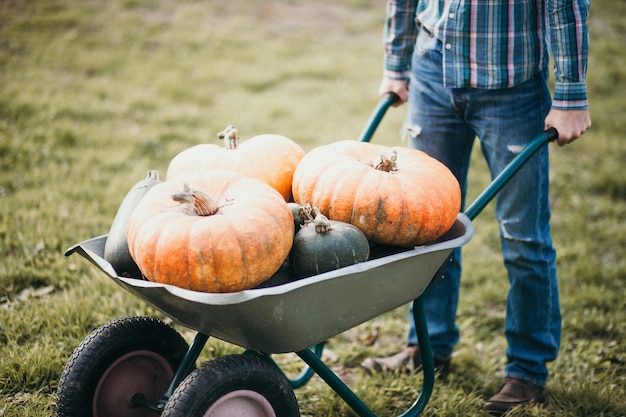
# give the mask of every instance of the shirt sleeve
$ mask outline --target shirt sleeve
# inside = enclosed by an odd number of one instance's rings
[[[587,24],[589,5],[589,0],[547,0],[547,13],[550,47],[554,56],[555,74],[555,87],[552,108],[566,110],[588,109],[586,78],[588,56],[589,36]]]
[[[407,80],[410,74],[411,60],[413,50],[417,34],[416,13],[418,0],[389,0],[387,6],[387,19],[385,27],[384,45],[385,47],[385,60],[384,77],[392,79]]]

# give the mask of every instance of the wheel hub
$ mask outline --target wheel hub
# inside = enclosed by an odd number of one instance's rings
[[[154,352],[146,350],[137,350],[129,353],[121,357],[108,367],[99,381],[94,394],[92,412],[94,417],[154,417],[159,415],[149,410],[133,406],[132,397],[138,393],[142,394],[145,399],[156,403],[167,388],[173,377],[173,371],[167,361],[160,355]]]
[[[205,413],[203,417],[227,417],[235,415],[239,417],[277,417],[271,405],[264,396],[254,391],[248,390],[237,390],[223,396],[214,403]]]

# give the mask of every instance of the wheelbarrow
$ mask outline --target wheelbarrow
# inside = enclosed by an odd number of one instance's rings
[[[413,311],[423,366],[423,379],[419,394],[413,403],[401,416],[417,416],[424,410],[433,391],[435,378],[434,362],[424,314],[423,301],[429,285],[440,273],[453,250],[466,244],[473,235],[472,221],[540,147],[558,137],[556,130],[550,129],[532,140],[457,219],[451,229],[434,243],[419,247],[374,251],[368,261],[299,280],[277,279],[278,285],[268,285],[233,293],[203,293],[141,279],[120,276],[104,258],[106,235],[86,240],[68,249],[66,256],[76,253],[84,257],[119,285],[158,309],[176,322],[197,332],[190,347],[175,329],[159,319],[148,317],[127,317],[110,322],[94,330],[74,351],[61,376],[57,393],[57,413],[58,417],[229,416],[299,416],[299,410],[294,390],[303,386],[316,374],[360,416],[375,417],[371,409],[321,360],[325,341],[382,314],[413,301]],[[221,356],[197,368],[196,362],[210,336],[244,348],[244,354]],[[379,101],[358,140],[369,141],[388,108],[398,99],[391,93]],[[305,364],[299,375],[290,380],[273,359],[272,355],[294,352]],[[290,272],[283,268],[277,275],[287,276]]]

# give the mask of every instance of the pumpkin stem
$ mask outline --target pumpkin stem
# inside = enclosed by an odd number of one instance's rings
[[[219,207],[208,195],[198,190],[192,190],[186,182],[182,191],[172,195],[171,196],[173,200],[182,204],[190,204],[198,216],[210,216],[218,212]]]
[[[154,180],[155,181],[159,181],[159,174],[158,170],[148,170],[147,173],[146,179]]]
[[[313,221],[314,226],[317,233],[325,233],[331,230],[331,224],[329,219],[321,213],[317,207],[314,207],[313,209],[315,213],[315,217]]]
[[[312,207],[309,203],[305,203],[299,207],[299,214],[300,218],[304,220],[304,226],[309,224],[313,224],[317,233],[323,233],[327,232],[331,229],[331,225],[329,219],[321,213],[318,207]]]
[[[224,141],[225,148],[229,150],[234,150],[238,148],[239,138],[238,129],[231,124],[229,124],[224,130],[218,133],[218,138]]]
[[[397,171],[397,149],[392,149],[389,153],[385,152],[381,153],[380,158],[380,162],[376,165],[375,169],[387,172]]]
[[[309,223],[314,221],[313,209],[311,205],[308,203],[299,206],[299,216],[305,225]]]

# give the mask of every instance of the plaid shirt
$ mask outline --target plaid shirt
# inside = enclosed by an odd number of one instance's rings
[[[589,0],[389,0],[385,36],[385,76],[394,79],[409,79],[411,57],[419,26],[443,42],[443,73],[445,85],[452,88],[469,87],[493,89],[510,87],[527,80],[548,67],[551,51],[554,56],[556,78],[552,108],[561,109],[588,109],[586,78],[589,39],[587,27]]]

